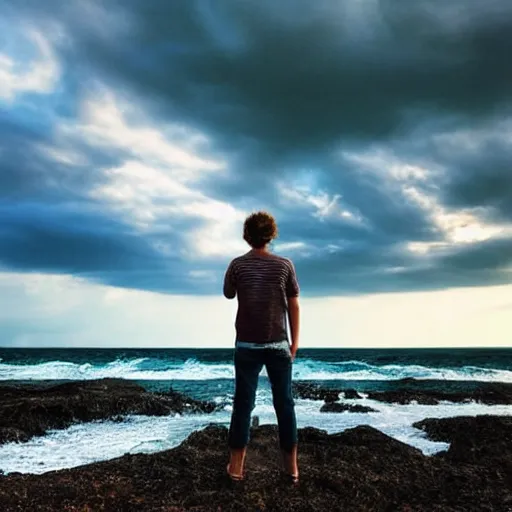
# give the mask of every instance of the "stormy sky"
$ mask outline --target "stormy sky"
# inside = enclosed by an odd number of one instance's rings
[[[414,0],[301,0],[151,1],[11,1],[0,6],[0,304],[7,304],[0,316],[0,344],[9,345],[28,340],[35,345],[45,331],[49,339],[69,344],[73,328],[88,315],[110,325],[131,313],[136,304],[107,319],[85,305],[91,292],[102,298],[137,293],[138,300],[173,300],[172,315],[182,306],[193,319],[204,300],[217,300],[227,262],[246,248],[241,237],[243,218],[253,210],[267,209],[276,216],[281,234],[272,249],[294,260],[304,299],[332,305],[332,300],[389,300],[414,296],[418,310],[455,290],[463,290],[465,312],[482,292],[497,300],[483,309],[512,312],[510,302],[502,303],[512,279],[512,3],[507,0]],[[55,292],[65,304],[56,312],[47,305],[56,301]],[[186,337],[187,326],[177,328],[168,337]],[[310,313],[310,326],[321,321]],[[495,325],[487,315],[485,326]]]

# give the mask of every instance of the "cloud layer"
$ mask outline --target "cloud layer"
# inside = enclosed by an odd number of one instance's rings
[[[430,289],[510,283],[512,274],[512,68],[508,62],[512,46],[512,5],[506,0],[484,3],[474,0],[400,2],[396,1],[240,2],[151,2],[111,2],[107,11],[101,2],[85,0],[64,5],[50,0],[5,6],[1,30],[9,43],[0,53],[0,266],[7,271],[31,271],[67,274],[110,285],[179,294],[217,294],[228,259],[245,250],[241,235],[243,217],[252,210],[266,208],[276,214],[281,235],[275,249],[294,259],[304,293],[316,296]]]

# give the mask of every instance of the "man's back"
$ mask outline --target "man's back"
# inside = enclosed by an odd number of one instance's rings
[[[250,251],[244,255],[236,258],[230,264],[226,273],[224,284],[224,295],[230,299],[237,295],[239,305],[236,320],[236,340],[241,341],[260,343],[269,343],[288,339],[286,325],[286,306],[288,298],[298,296],[299,290],[294,267],[291,261],[271,253],[264,254],[254,251]]]

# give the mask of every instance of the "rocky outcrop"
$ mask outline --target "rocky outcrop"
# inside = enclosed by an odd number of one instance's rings
[[[413,379],[403,379],[390,384],[396,388],[382,391],[367,391],[367,398],[378,401],[391,403],[408,404],[414,401],[424,405],[435,405],[442,401],[458,403],[473,401],[490,405],[512,405],[512,383],[480,383],[473,389],[460,391],[439,391],[431,390],[419,387],[427,383]],[[341,395],[346,399],[359,399],[363,397],[354,389],[345,389],[325,387],[315,383],[305,382],[297,382],[292,386],[296,397],[305,399],[320,400],[327,402],[336,402]]]
[[[246,479],[243,483],[234,485],[225,475],[227,456],[227,428],[213,425],[194,433],[177,448],[158,453],[130,455],[73,469],[34,475],[11,474],[0,478],[0,510],[7,512],[23,510],[52,511],[58,510],[159,511],[306,511],[398,511],[402,512],[425,511],[449,512],[462,511],[506,511],[512,509],[512,470],[510,462],[512,458],[512,419],[500,417],[479,417],[436,420],[425,420],[417,424],[434,437],[453,443],[448,452],[429,457],[369,426],[359,426],[341,433],[329,435],[324,431],[312,428],[299,429],[301,482],[298,487],[291,487],[282,476],[277,445],[277,429],[273,426],[263,426],[253,429],[248,457]],[[466,446],[478,447],[478,457],[466,456]],[[498,435],[502,440],[497,444],[492,439]]]
[[[0,389],[0,444],[13,441],[24,442],[33,436],[42,435],[48,430],[66,428],[75,423],[104,419],[114,419],[119,421],[123,415],[138,414],[161,416],[176,413],[210,413],[222,406],[216,404],[192,399],[172,390],[161,393],[147,392],[142,386],[130,381],[119,379],[102,379],[87,381],[75,381],[47,387],[39,387],[31,385],[11,387],[5,386]]]
[[[498,421],[497,417],[483,415],[475,417],[466,416],[451,418],[430,418],[414,423],[414,427],[425,431],[430,439],[450,443],[450,448],[438,456],[455,463],[457,462],[493,468],[499,473],[506,469],[512,476],[512,417],[501,417]]]
[[[336,413],[347,412],[359,413],[378,412],[378,411],[370,407],[357,404],[348,404],[340,402],[327,402],[320,408],[320,412],[332,412]]]
[[[294,382],[292,386],[294,394],[297,398],[316,400],[322,400],[326,402],[335,402],[339,399],[341,395],[348,399],[359,399],[363,397],[354,389],[349,389],[327,388],[314,383],[306,382]]]
[[[446,392],[416,389],[401,389],[386,391],[374,391],[368,393],[368,398],[379,401],[392,403],[407,404],[415,401],[420,404],[429,405],[435,405],[442,401],[446,401],[460,403],[473,401],[489,405],[499,405],[512,404],[512,384],[506,383],[481,383],[479,387],[473,390]]]

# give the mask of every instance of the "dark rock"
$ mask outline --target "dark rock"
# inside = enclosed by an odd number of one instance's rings
[[[396,390],[390,390],[388,391],[376,391],[368,393],[368,398],[374,400],[383,402],[403,404],[408,404],[416,400],[418,404],[427,405],[437,405],[440,399],[436,397],[438,393],[426,391]]]
[[[342,389],[328,388],[314,383],[304,382],[295,382],[292,384],[295,396],[303,399],[322,400],[326,402],[336,402],[339,398],[340,393],[343,393],[346,399],[361,399],[362,397],[356,390],[351,388],[347,389]]]
[[[436,405],[441,401],[447,401],[457,403],[461,403],[473,401],[490,405],[512,405],[512,383],[490,383],[480,382],[473,390],[451,391],[437,391],[419,388],[421,381],[413,378],[404,378],[392,384],[397,388],[383,391],[368,391],[368,398],[382,402],[408,404],[414,401],[423,405]],[[341,392],[346,399],[359,399],[363,397],[354,389],[335,389],[324,387],[315,383],[305,382],[297,382],[292,385],[296,397],[305,399],[320,400],[327,402],[336,402]]]
[[[477,417],[431,418],[414,423],[413,426],[426,432],[431,440],[451,443],[448,451],[436,455],[454,462],[462,462],[477,465],[492,466],[503,469],[507,467],[512,475],[512,459],[511,455],[512,441],[512,417],[502,417],[498,420],[493,416],[482,415]]]
[[[292,387],[293,391],[296,397],[304,399],[318,400],[322,400],[328,402],[334,402],[338,400],[340,391],[341,390],[325,388],[313,383],[301,382],[293,382]]]
[[[361,413],[374,412],[378,412],[378,411],[370,407],[357,404],[349,404],[338,402],[327,402],[321,407],[320,412],[334,412],[336,413],[348,411],[348,412]]]
[[[512,384],[506,383],[480,383],[479,387],[473,390],[465,391],[446,392],[416,389],[400,389],[384,391],[374,391],[368,393],[368,398],[379,401],[394,403],[407,404],[416,401],[420,404],[427,405],[435,405],[442,401],[446,401],[460,403],[473,401],[490,405],[505,405],[512,404]]]
[[[225,475],[227,456],[227,428],[212,425],[192,434],[178,447],[161,453],[126,455],[120,458],[68,470],[50,472],[40,475],[8,475],[0,478],[0,510],[7,512],[24,510],[51,511],[57,510],[160,511],[284,511],[418,511],[454,512],[459,511],[508,511],[512,505],[512,467],[503,461],[512,460],[512,419],[499,417],[428,420],[419,423],[439,439],[449,440],[454,447],[470,438],[473,446],[480,446],[479,458],[459,460],[461,454],[426,456],[416,449],[390,437],[369,426],[361,426],[333,435],[311,427],[299,430],[301,483],[297,489],[286,483],[280,468],[277,430],[275,426],[265,425],[253,430],[247,461],[247,479],[240,485],[233,486]],[[502,438],[499,460],[492,444],[493,432]]]
[[[22,430],[18,428],[12,427],[0,427],[0,444],[11,442],[22,442],[27,440],[31,437],[27,433]]]
[[[24,442],[33,436],[42,435],[48,430],[66,428],[75,423],[104,419],[114,419],[114,421],[123,421],[123,415],[138,414],[161,416],[176,413],[210,413],[220,407],[216,404],[192,399],[172,390],[161,393],[149,393],[141,386],[133,382],[120,379],[100,379],[102,380],[72,382],[41,388],[36,386],[12,387],[0,396],[0,444],[13,441]]]
[[[364,398],[354,389],[351,388],[343,390],[344,397],[347,399],[360,399]]]

